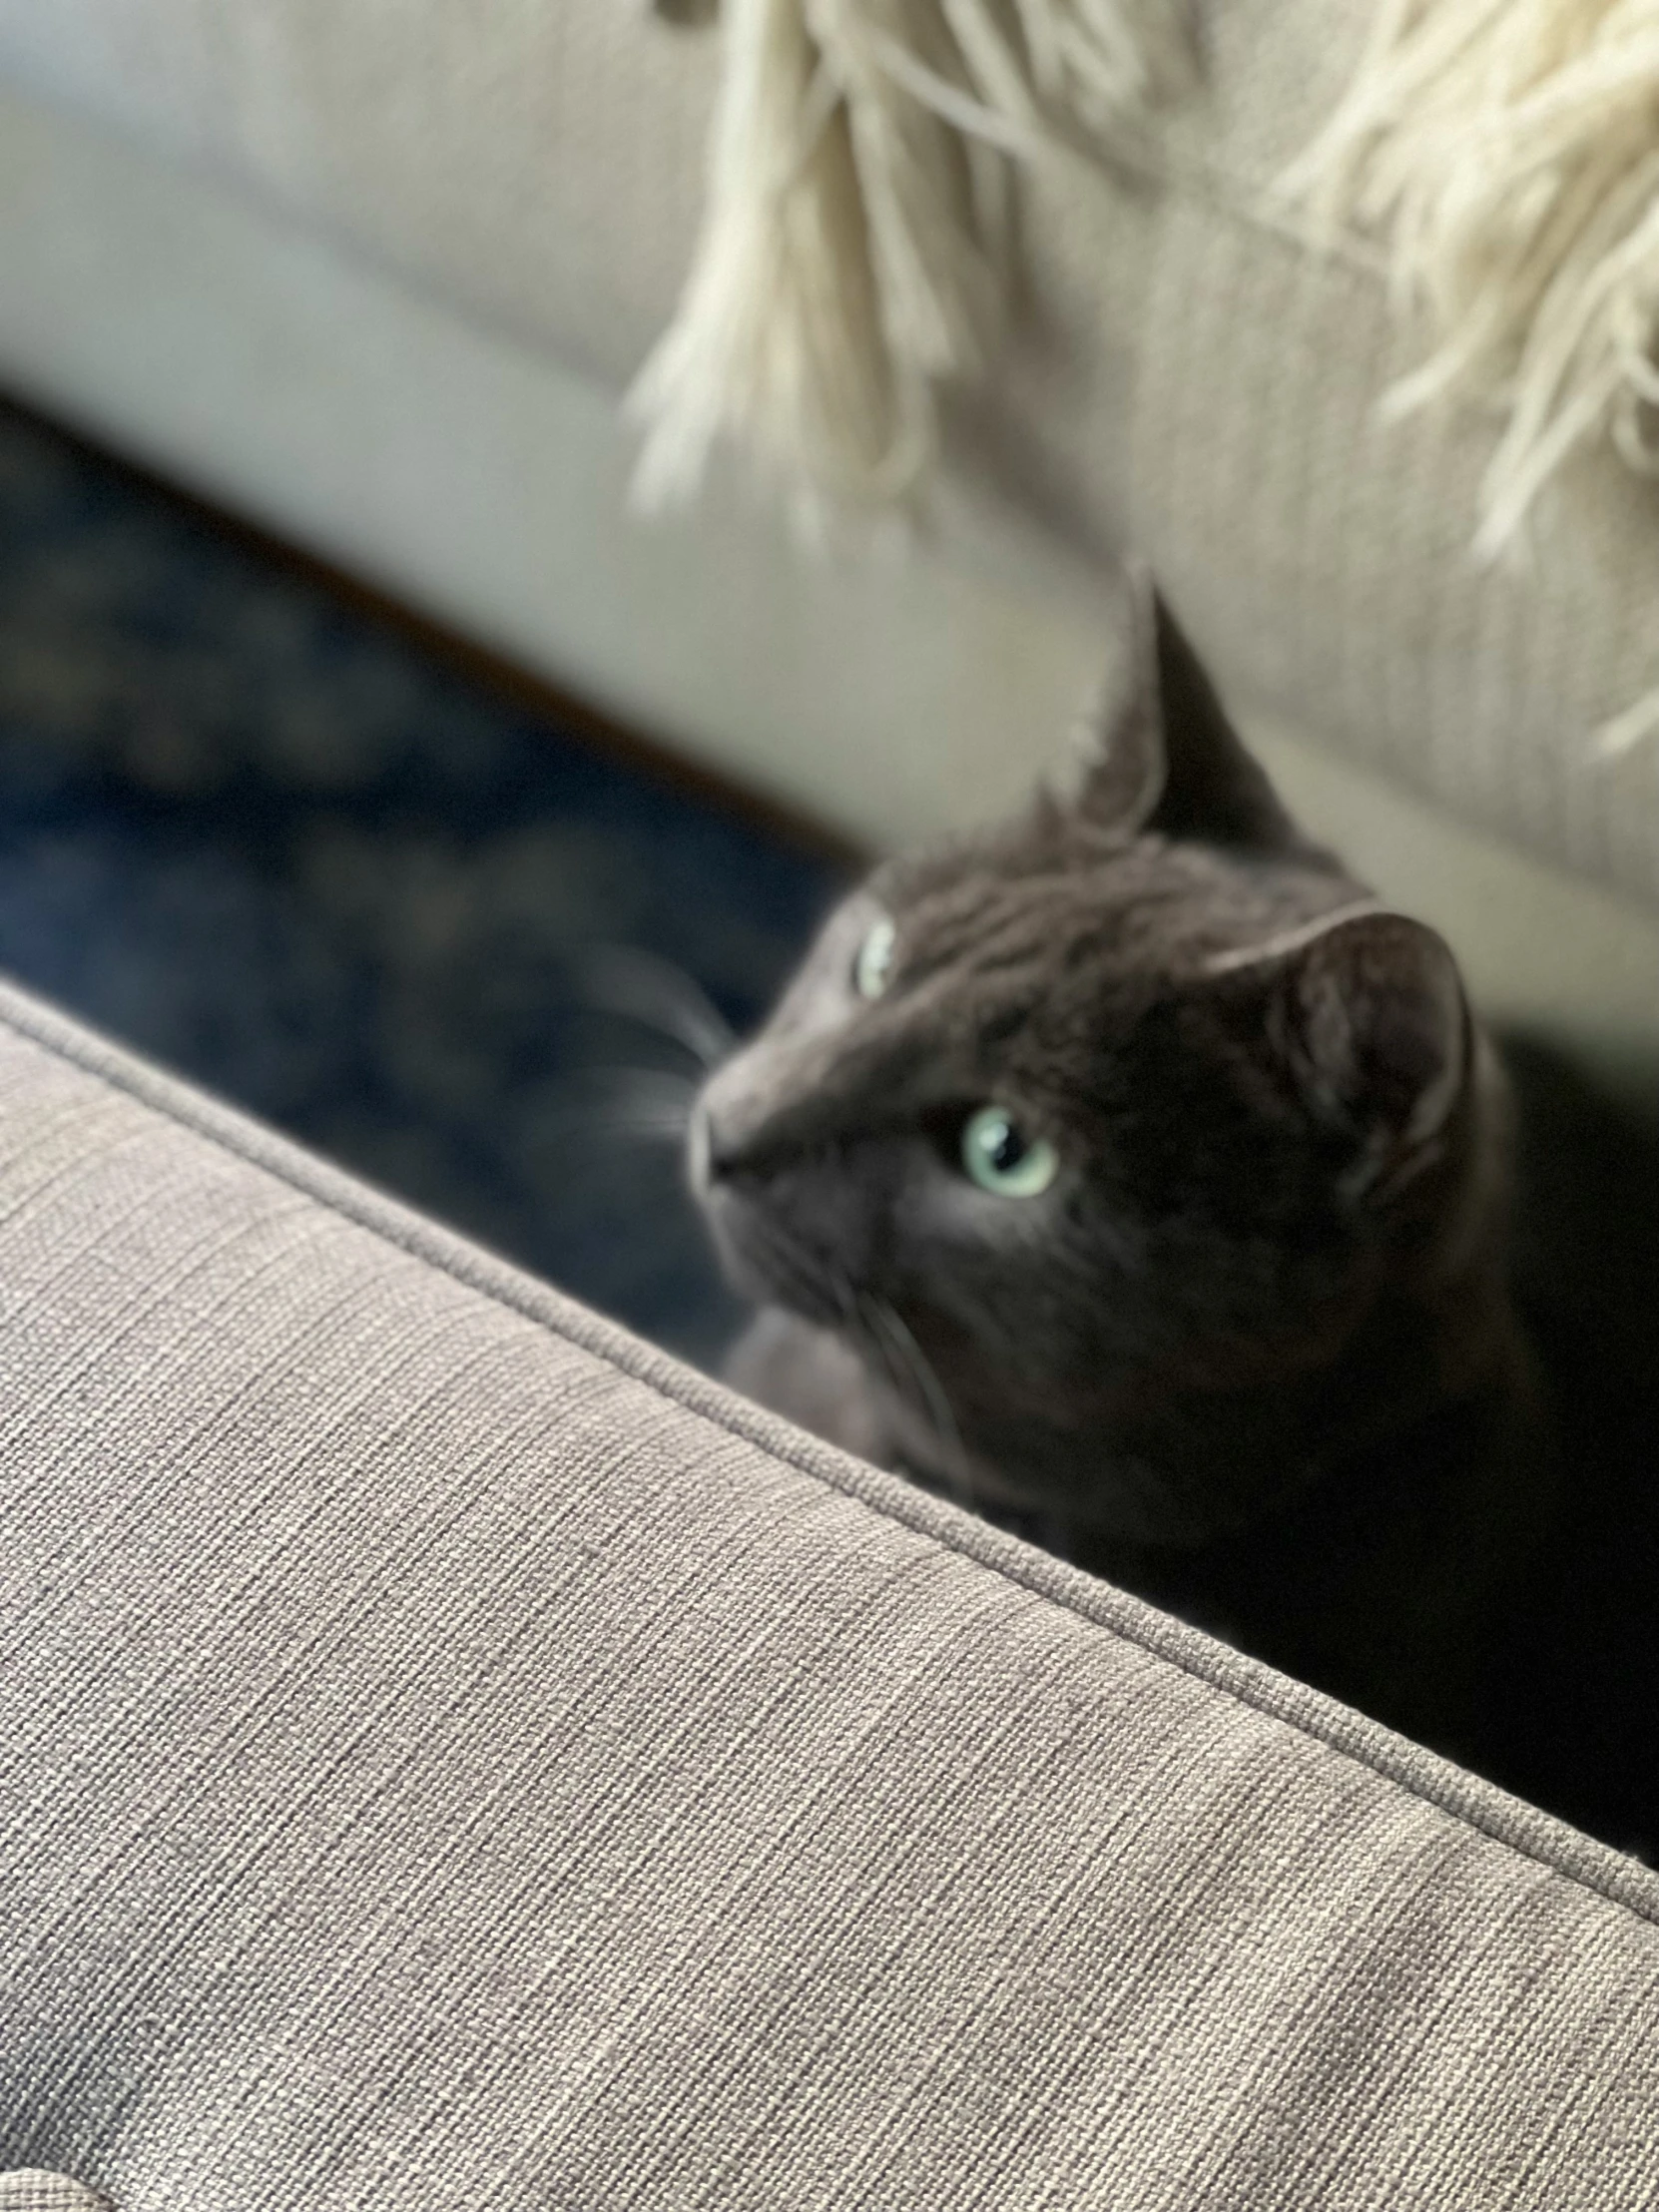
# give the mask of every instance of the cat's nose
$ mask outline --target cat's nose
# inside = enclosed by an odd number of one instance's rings
[[[759,1172],[776,1135],[776,1121],[748,1054],[738,1054],[709,1079],[695,1103],[688,1129],[688,1165],[694,1190],[703,1195],[714,1186]]]
[[[694,1192],[704,1194],[729,1174],[736,1155],[730,1132],[706,1099],[700,1099],[694,1107],[688,1129],[687,1146],[688,1171]]]

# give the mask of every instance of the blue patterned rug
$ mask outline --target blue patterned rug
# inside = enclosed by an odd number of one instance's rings
[[[760,1014],[840,882],[832,864],[713,803],[602,753],[424,654],[405,637],[30,421],[0,413],[0,966],[84,1017],[693,1359],[713,1358],[735,1321],[682,1188],[674,1134],[702,1051]]]

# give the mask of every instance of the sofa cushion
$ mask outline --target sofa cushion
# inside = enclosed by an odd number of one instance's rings
[[[1202,10],[1210,92],[1177,129],[1168,184],[1136,195],[1075,170],[1032,187],[1028,323],[989,397],[960,412],[960,464],[1085,561],[1133,537],[1150,554],[1235,699],[1381,768],[1553,859],[1652,897],[1659,894],[1659,738],[1603,760],[1594,735],[1659,683],[1659,644],[1648,616],[1659,588],[1656,494],[1606,455],[1575,465],[1535,517],[1535,563],[1480,570],[1471,558],[1476,492],[1494,429],[1464,411],[1382,427],[1377,403],[1415,348],[1390,315],[1377,259],[1355,243],[1333,260],[1317,256],[1261,203],[1264,188],[1334,106],[1371,10],[1360,0],[1237,0]],[[719,46],[610,0],[264,0],[229,11],[209,0],[0,0],[0,67],[221,172],[619,385],[667,321],[690,253]],[[1021,557],[1010,525],[999,557]]]
[[[102,2201],[71,2177],[41,2169],[22,2169],[0,2173],[0,2212],[108,2212]]]
[[[1659,1878],[1199,1635],[807,1437],[10,991],[0,997],[0,1289],[7,1351],[0,1446],[0,2163],[72,2174],[123,2212],[731,2206],[1153,2207],[1203,2204],[1637,2208],[1659,2189]]]
[[[675,294],[697,225],[704,132],[719,58],[708,39],[663,31],[648,8],[605,0],[254,0],[229,10],[213,0],[58,0],[45,12],[27,0],[0,0],[0,67],[22,82],[103,117],[178,158],[250,186],[337,236],[610,379],[623,377],[655,335]]]

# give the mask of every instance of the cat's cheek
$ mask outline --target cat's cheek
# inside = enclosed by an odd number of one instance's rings
[[[833,1205],[801,1203],[802,1193],[774,1181],[759,1193],[719,1184],[705,1195],[702,1207],[724,1272],[737,1294],[759,1305],[778,1304],[821,1326],[834,1328],[844,1321],[849,1290],[858,1284],[861,1259],[856,1240],[841,1239]]]
[[[962,1177],[950,1176],[901,1204],[894,1214],[897,1240],[901,1246],[923,1237],[967,1258],[986,1256],[1010,1264],[1038,1261],[1052,1245],[1066,1218],[1066,1193],[1058,1188],[1027,1198],[998,1196],[979,1190]]]
[[[734,1294],[752,1304],[765,1305],[773,1302],[774,1294],[769,1282],[746,1246],[732,1206],[721,1193],[700,1194],[704,1220],[723,1275]]]
[[[753,1304],[794,1303],[788,1297],[775,1242],[765,1235],[764,1226],[750,1206],[729,1190],[717,1187],[703,1195],[702,1210],[722,1271],[735,1294]]]

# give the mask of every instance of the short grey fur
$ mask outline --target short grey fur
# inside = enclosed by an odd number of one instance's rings
[[[1064,1553],[1443,1749],[1481,1760],[1492,1656],[1554,1511],[1556,1454],[1508,1280],[1509,1114],[1506,1085],[1440,938],[1381,902],[1293,823],[1235,733],[1167,607],[1138,577],[1128,642],[1075,774],[1006,826],[882,867],[830,919],[769,1024],[706,1084],[692,1144],[692,1174],[734,1281],[767,1309],[730,1371],[766,1402],[971,1503],[1030,1514]]]

